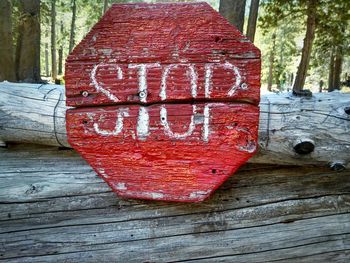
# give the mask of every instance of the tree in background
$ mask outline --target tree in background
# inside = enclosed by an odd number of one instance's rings
[[[104,0],[103,14],[104,13],[107,11],[108,7],[108,0]]]
[[[323,0],[323,8],[321,8],[318,15],[319,21],[316,31],[315,48],[312,55],[313,61],[313,67],[319,72],[324,73],[328,71],[328,91],[332,91],[336,89],[340,89],[341,83],[342,64],[345,57],[350,55],[350,28],[349,30],[350,13],[345,11],[350,10],[350,1],[339,1]],[[320,75],[320,78],[325,77]]]
[[[56,80],[57,78],[57,68],[56,49],[56,0],[51,0],[51,76],[53,80]]]
[[[71,3],[72,9],[72,15],[70,31],[69,48],[69,53],[71,52],[75,44],[75,32],[76,14],[76,0],[72,0]]]
[[[276,39],[275,54],[276,52],[275,61],[275,69],[273,73],[276,86],[277,90],[282,91],[286,91],[286,85],[290,86],[294,83],[288,81],[292,78],[293,66],[296,58],[298,54],[298,51],[295,40],[297,32],[298,27],[296,27],[290,23],[285,23],[276,29]]]
[[[331,90],[340,88],[343,76],[346,71],[342,66],[349,68],[349,48],[350,34],[349,20],[350,0],[264,0],[236,1],[222,0],[217,2],[213,0],[209,2],[241,30],[243,30],[244,15],[246,3],[250,4],[248,22],[246,29],[247,36],[251,41],[255,41],[262,51],[262,83],[270,83],[270,87],[282,91],[286,89],[286,82],[289,86],[294,75],[297,75],[294,82],[296,90],[303,88],[307,76],[306,88],[311,83],[318,83],[322,79],[327,87]],[[3,75],[12,68],[16,76],[5,78],[14,81],[19,76],[20,81],[40,82],[39,40],[41,27],[42,70],[46,76],[57,77],[57,73],[64,74],[64,61],[68,54],[98,20],[112,3],[124,3],[132,0],[18,0],[14,1],[6,0],[0,0],[0,6],[6,6],[0,10],[0,29],[2,33],[0,39],[1,55],[2,61],[10,61],[0,64],[0,79],[4,79]],[[303,49],[301,36],[302,32],[306,32],[305,37]],[[12,2],[12,22],[8,5]],[[17,67],[11,67],[11,57],[15,57],[14,62]],[[308,30],[307,23],[314,26],[313,30]],[[16,55],[9,51],[16,46]],[[256,27],[256,20],[259,15],[259,28]],[[36,2],[36,9],[30,9]],[[271,36],[275,32],[275,42]],[[37,4],[41,4],[40,13]],[[52,3],[56,10],[52,12]],[[311,10],[316,12],[313,17]],[[58,47],[58,51],[51,52]],[[270,75],[268,68],[272,68]],[[312,8],[314,2],[316,8]]]
[[[250,42],[254,42],[256,27],[258,14],[259,4],[260,0],[251,0],[249,16],[248,20],[247,31],[247,37],[252,41]]]
[[[41,82],[40,69],[40,4],[40,0],[19,0],[19,9],[20,15],[18,23],[18,32],[16,52],[16,58],[15,62],[16,68],[16,76],[18,81],[29,82]]]
[[[302,23],[302,17],[287,16],[282,20],[272,20],[268,15],[273,7],[265,2],[262,2],[262,5],[260,9],[259,28],[259,34],[258,43],[262,51],[262,82],[267,84],[268,91],[272,91],[272,88],[275,84],[274,90],[284,91],[289,90],[289,88],[292,84],[294,78],[293,77],[294,66],[298,57],[298,50],[296,40],[302,29],[301,25]]]
[[[49,77],[50,76],[49,65],[49,46],[48,42],[45,42],[45,69],[46,77]],[[45,30],[45,38],[48,39],[49,35],[49,30]],[[49,23],[47,18],[47,24]]]
[[[300,18],[306,20],[306,31],[301,56],[300,62],[298,67],[293,89],[297,92],[304,88],[307,73],[311,71],[310,78],[313,82],[323,83],[328,79],[328,87],[329,91],[340,88],[341,82],[342,65],[344,60],[350,53],[350,31],[349,27],[350,15],[350,1],[346,0],[332,1],[334,0],[295,0],[291,1],[283,0],[267,0],[262,3],[264,13],[261,18],[263,28],[272,30],[277,26],[289,23],[297,27],[300,22]]]
[[[306,3],[306,13],[307,17],[306,26],[306,32],[302,52],[302,56],[298,68],[296,76],[293,87],[293,91],[298,92],[302,90],[304,86],[307,72],[311,55],[312,47],[315,36],[316,24],[316,9],[319,2],[318,0],[307,0]]]
[[[243,32],[245,11],[246,1],[247,0],[220,0],[220,5],[219,10],[220,14],[226,18],[229,22],[242,32]]]
[[[271,0],[264,3],[264,5],[266,12],[262,19],[262,26],[266,28],[276,27],[279,23],[283,23],[286,19],[298,20],[298,18],[305,16],[307,17],[306,22],[306,31],[302,50],[302,54],[295,79],[293,87],[293,91],[298,92],[302,90],[304,86],[310,59],[312,48],[313,41],[315,36],[316,24],[317,8],[320,0],[296,0],[292,1],[286,0]]]
[[[270,51],[269,60],[269,68],[268,81],[268,85],[267,87],[268,91],[272,91],[273,75],[274,66],[275,56],[276,39],[276,35],[274,32],[272,35],[272,46]]]
[[[15,67],[14,62],[13,34],[12,33],[12,17],[11,19],[12,11],[12,5],[10,0],[1,0],[0,3],[0,55],[1,59],[0,68],[0,82],[5,80],[10,81],[16,81]]]
[[[60,76],[63,72],[63,43],[64,30],[63,21],[61,21],[60,24],[60,40],[59,38],[60,46],[58,52],[58,73]]]
[[[49,59],[50,59],[49,55],[50,51],[49,52],[50,33],[51,29],[50,27],[51,3],[47,0],[41,0],[40,18],[41,28],[41,47],[42,51],[41,56],[41,64],[43,65],[42,72],[46,72],[44,74],[45,77],[50,77],[50,63]]]

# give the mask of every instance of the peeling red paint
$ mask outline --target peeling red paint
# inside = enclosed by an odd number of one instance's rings
[[[67,106],[78,107],[67,111],[67,129],[70,144],[84,157],[101,177],[120,195],[125,197],[160,200],[198,202],[205,199],[248,159],[256,152],[259,114],[258,108],[260,81],[260,51],[206,3],[191,4],[133,4],[113,5],[69,56],[66,65]]]

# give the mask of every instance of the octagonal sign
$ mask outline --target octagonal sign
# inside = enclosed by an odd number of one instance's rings
[[[206,198],[255,153],[257,146],[257,132],[259,116],[260,52],[236,29],[206,3],[176,4],[114,4],[68,57],[66,65],[66,87],[67,106],[75,107],[67,111],[67,129],[69,142],[110,186],[113,190],[123,197],[175,201],[199,202]]]

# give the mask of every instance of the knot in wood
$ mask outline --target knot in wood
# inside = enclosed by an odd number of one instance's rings
[[[310,139],[298,139],[295,143],[293,147],[294,151],[298,154],[303,155],[309,154],[314,151],[315,146],[314,142]]]

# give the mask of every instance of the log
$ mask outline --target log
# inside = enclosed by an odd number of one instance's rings
[[[327,165],[336,170],[341,170],[350,167],[350,94],[333,92],[314,94],[310,97],[296,97],[289,93],[279,94],[269,94],[261,97],[260,108],[259,137],[259,152],[249,161],[255,163],[264,163],[292,165]],[[65,111],[66,113],[64,86],[48,84],[36,84],[1,82],[0,87],[0,139],[5,146],[7,142],[19,142],[43,144],[62,147],[70,147],[67,138],[65,124]]]
[[[61,151],[56,147],[35,145],[11,144],[6,148],[0,149],[0,261],[9,262],[175,262],[243,262],[247,263],[260,262],[349,262],[350,252],[350,170],[336,172],[320,167],[299,167],[251,164],[247,164],[225,182],[209,200],[197,204],[173,203],[138,200],[126,200],[118,197],[77,153],[70,149]]]
[[[0,141],[4,142],[21,142],[57,146],[70,147],[67,141],[65,115],[66,110],[65,101],[64,86],[58,85],[54,85],[22,83],[23,84],[16,83],[2,82],[0,85]]]

